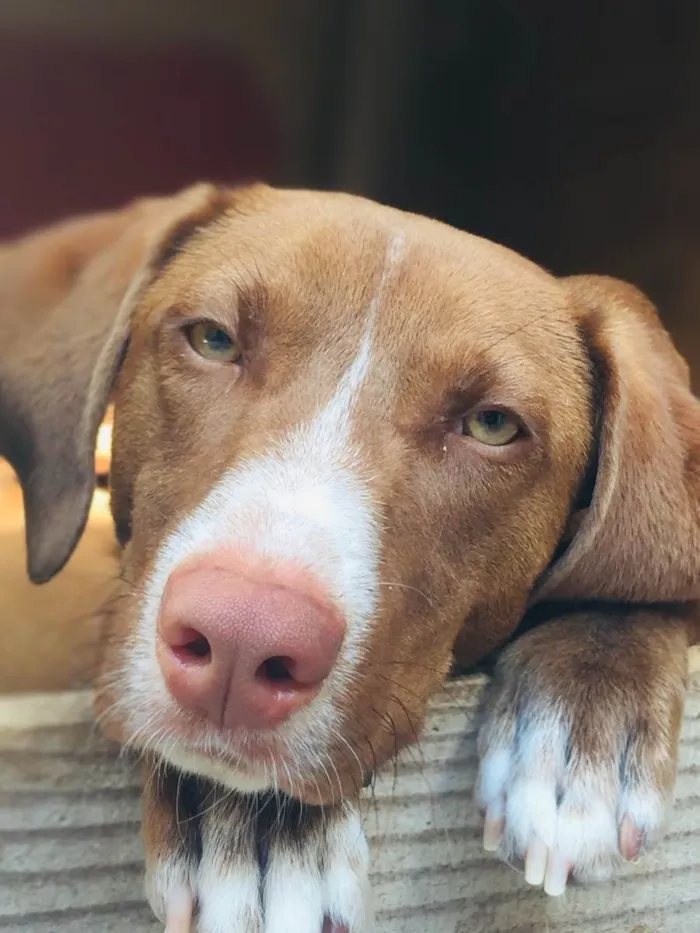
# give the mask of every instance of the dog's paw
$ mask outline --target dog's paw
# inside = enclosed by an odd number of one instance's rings
[[[369,852],[356,805],[349,803],[326,809],[301,806],[287,798],[235,795],[210,787],[205,794],[184,777],[173,793],[160,789],[156,800],[146,797],[145,830],[147,857],[146,892],[155,914],[165,923],[167,933],[267,933],[367,933],[371,924],[368,874]]]
[[[569,877],[584,881],[610,878],[623,859],[634,859],[660,837],[671,803],[685,680],[685,652],[682,639],[645,637],[633,630],[627,637],[613,638],[604,624],[585,618],[552,623],[521,638],[500,659],[479,736],[480,770],[476,796],[485,813],[484,847],[510,861],[525,863],[525,880],[552,895],[563,894]]]

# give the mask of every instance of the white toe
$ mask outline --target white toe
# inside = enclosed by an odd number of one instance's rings
[[[310,852],[305,845],[302,852],[277,853],[271,856],[264,882],[264,933],[320,933],[324,917],[322,880],[314,858],[316,851]]]
[[[353,807],[347,807],[344,818],[328,830],[326,843],[324,889],[325,913],[336,924],[345,926],[350,933],[364,933],[371,928],[372,909],[369,882],[369,849],[358,811]]]
[[[283,837],[271,848],[264,884],[265,933],[320,933],[327,917],[335,926],[347,928],[348,933],[366,933],[370,928],[371,911],[368,877],[369,851],[357,809],[349,804],[331,815],[326,816],[324,825],[299,844]]]
[[[484,731],[477,797],[485,811],[484,848],[511,860],[524,859],[525,879],[531,885],[543,887],[547,894],[558,896],[564,892],[569,874],[583,881],[608,879],[620,863],[620,827],[624,819],[626,849],[634,854],[636,839],[654,841],[664,823],[668,804],[663,794],[655,790],[651,779],[638,783],[635,788],[621,787],[618,762],[614,754],[597,764],[567,753],[569,730],[560,714],[534,716],[520,730],[516,740],[515,729]],[[617,744],[625,747],[621,736]]]
[[[192,901],[193,881],[187,863],[183,858],[160,858],[148,865],[145,882],[146,896],[153,911],[160,921],[167,925],[168,933],[177,931],[184,923],[183,917],[192,910]]]
[[[259,887],[259,874],[256,865],[244,865],[233,862],[224,869],[203,858],[199,878],[199,911],[197,927],[199,933],[262,933],[262,916]]]
[[[263,927],[260,888],[260,873],[250,808],[243,803],[233,800],[225,800],[218,806],[212,806],[204,813],[202,821],[202,855],[199,867],[197,884],[198,894],[198,912],[197,933],[262,933]]]

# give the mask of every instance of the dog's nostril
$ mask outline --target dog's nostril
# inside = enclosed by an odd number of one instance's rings
[[[202,662],[206,662],[210,660],[211,654],[211,648],[207,639],[200,633],[192,629],[187,631],[181,641],[181,645],[173,646],[172,650],[182,663]]]
[[[292,683],[294,679],[292,672],[293,663],[291,659],[279,656],[276,656],[268,659],[260,665],[256,673],[256,679],[269,681],[276,683]]]
[[[211,649],[209,643],[205,637],[201,635],[197,635],[186,647],[192,655],[198,658],[207,658],[211,653]]]

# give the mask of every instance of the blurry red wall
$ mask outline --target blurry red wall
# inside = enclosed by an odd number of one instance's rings
[[[259,89],[240,65],[207,51],[193,49],[137,50],[98,46],[54,39],[40,40],[21,36],[0,35],[0,239],[72,213],[116,205],[140,194],[166,192],[199,179],[231,182],[268,177],[276,170],[278,142],[274,121]]]

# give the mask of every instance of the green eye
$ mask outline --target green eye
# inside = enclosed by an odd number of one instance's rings
[[[212,322],[200,322],[190,327],[187,333],[188,340],[193,349],[202,357],[211,361],[226,363],[236,362],[240,357],[240,349],[232,337],[222,328]]]
[[[521,428],[518,420],[507,412],[496,409],[491,410],[483,410],[465,419],[463,433],[471,436],[480,442],[490,446],[504,446],[516,439],[521,432]]]

